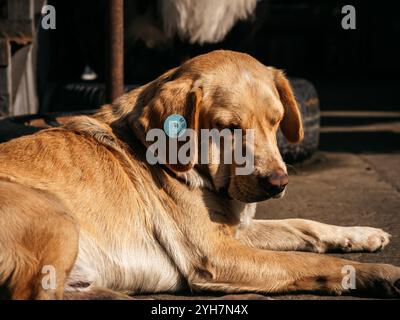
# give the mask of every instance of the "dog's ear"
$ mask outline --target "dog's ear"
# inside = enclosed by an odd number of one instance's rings
[[[199,112],[203,94],[200,85],[194,85],[192,80],[186,79],[176,79],[174,80],[157,82],[150,85],[143,93],[143,97],[144,105],[134,117],[132,121],[135,133],[145,146],[148,147],[154,142],[146,140],[146,136],[151,129],[159,129],[159,132],[164,129],[165,120],[171,115],[180,115],[186,120],[187,129],[193,130],[186,130],[188,134],[192,132],[198,132]],[[197,161],[198,144],[197,137],[191,135],[187,135],[185,141],[180,141],[176,138],[165,135],[166,139],[165,157],[167,166],[174,171],[181,172],[185,172],[191,169]],[[190,149],[195,152],[192,153],[188,162],[181,163],[179,157],[172,157],[175,161],[171,163],[169,151],[172,143],[177,146],[176,154],[178,153],[183,145],[190,141]]]
[[[284,108],[284,116],[280,126],[283,133],[286,138],[289,142],[296,143],[302,140],[304,135],[302,122],[300,110],[295,98],[291,87],[287,79],[282,71],[274,69],[274,82],[279,94],[279,96]]]

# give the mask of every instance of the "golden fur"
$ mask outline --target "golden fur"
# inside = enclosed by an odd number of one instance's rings
[[[0,145],[0,282],[9,289],[13,299],[62,299],[65,292],[68,298],[80,298],[79,294],[109,294],[117,298],[124,297],[120,293],[171,292],[185,288],[231,292],[253,292],[276,293],[304,291],[341,294],[350,290],[342,285],[342,267],[352,264],[357,272],[355,293],[376,293],[387,296],[399,295],[400,268],[388,265],[359,263],[314,253],[298,252],[283,252],[289,250],[323,252],[331,250],[356,251],[374,251],[384,247],[389,242],[389,235],[378,229],[363,227],[339,227],[298,219],[279,221],[252,220],[256,207],[255,202],[271,197],[256,180],[278,169],[287,172],[275,140],[279,125],[287,139],[293,142],[301,140],[303,135],[300,113],[289,84],[282,72],[263,65],[248,55],[227,51],[215,51],[187,61],[181,66],[167,72],[152,82],[122,96],[112,104],[104,106],[94,117],[79,117],[62,127],[47,130]],[[235,165],[219,164],[201,165],[196,158],[188,164],[149,165],[145,158],[146,146],[145,135],[151,128],[162,128],[163,121],[171,112],[183,115],[193,130],[234,126],[255,131],[255,171],[246,177],[232,174]],[[48,289],[43,286],[43,267],[50,265],[56,269],[56,288]]]

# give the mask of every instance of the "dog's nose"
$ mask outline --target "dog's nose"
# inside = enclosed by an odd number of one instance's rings
[[[277,169],[270,173],[269,175],[265,176],[259,177],[259,185],[271,195],[271,196],[276,195],[282,192],[285,188],[288,183],[288,175],[281,169]]]

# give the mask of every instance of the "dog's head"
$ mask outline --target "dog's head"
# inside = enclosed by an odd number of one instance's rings
[[[303,131],[300,112],[289,83],[282,71],[263,65],[249,55],[228,51],[215,51],[191,59],[178,68],[171,70],[145,87],[139,95],[131,120],[136,134],[147,147],[151,144],[146,138],[146,134],[152,129],[163,129],[165,121],[170,114],[177,114],[186,118],[187,126],[198,133],[197,140],[201,138],[200,129],[230,130],[232,134],[240,128],[242,136],[239,144],[233,143],[234,149],[240,146],[253,156],[254,162],[250,174],[238,175],[236,169],[240,166],[235,159],[229,163],[224,163],[223,156],[226,152],[226,144],[206,143],[209,158],[221,160],[202,163],[199,150],[187,163],[167,163],[168,167],[176,172],[186,172],[194,168],[210,178],[215,190],[243,202],[256,202],[281,196],[288,182],[287,170],[278,149],[276,136],[279,126],[289,142],[297,143],[303,138]],[[195,140],[196,149],[204,148],[204,141]],[[178,148],[184,143],[178,142]],[[250,132],[254,138],[250,140]]]

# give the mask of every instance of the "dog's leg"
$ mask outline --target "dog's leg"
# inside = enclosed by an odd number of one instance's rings
[[[195,268],[189,277],[189,285],[196,290],[210,290],[230,293],[239,292],[288,293],[302,292],[330,294],[340,294],[351,293],[355,295],[366,294],[373,296],[400,297],[400,269],[394,266],[381,264],[365,264],[314,253],[296,252],[280,252],[256,249],[241,244],[233,239],[223,241],[207,254],[208,259],[204,259],[201,267]]]
[[[249,227],[241,231],[239,238],[242,242],[255,248],[283,251],[307,251],[323,253],[326,252],[374,252],[384,248],[389,242],[390,235],[382,230],[368,227],[344,227],[325,224],[309,220],[297,219],[288,219],[286,220],[254,220]]]
[[[0,284],[5,284],[11,293],[11,299],[62,299],[64,290],[64,284],[75,260],[78,250],[79,231],[75,221],[58,199],[45,192],[9,182],[0,181]]]

